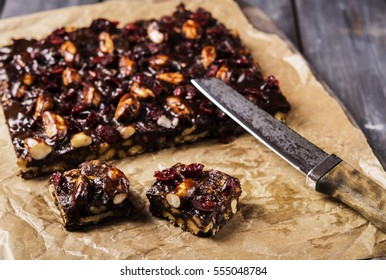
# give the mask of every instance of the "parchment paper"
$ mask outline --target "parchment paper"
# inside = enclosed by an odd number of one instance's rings
[[[303,176],[253,138],[246,134],[229,144],[221,144],[215,141],[206,141],[198,144],[143,155],[114,162],[130,178],[132,191],[138,205],[137,213],[130,219],[97,227],[87,231],[69,233],[63,229],[61,219],[48,191],[48,177],[26,181],[16,176],[16,160],[4,121],[1,114],[0,139],[0,150],[2,158],[0,165],[0,259],[350,259],[374,257],[386,254],[386,236],[367,221],[347,207],[316,192],[307,186]],[[236,3],[229,0],[187,1],[187,8],[194,9],[200,6],[207,9],[230,28],[237,29],[243,40],[267,74],[274,74],[280,81],[282,89],[293,107],[287,121],[288,125],[328,152],[333,152],[386,187],[386,176],[362,134],[348,119],[343,110],[314,77],[303,58],[298,54],[291,51],[286,43],[275,35],[266,34],[253,28],[245,18]],[[202,162],[208,168],[218,169],[240,178],[244,190],[241,198],[242,210],[213,238],[199,238],[149,214],[145,193],[153,181],[153,171],[167,167],[177,162]],[[0,45],[9,44],[11,38],[31,37],[40,38],[47,35],[55,28],[67,25],[76,26],[87,26],[94,18],[103,17],[120,21],[124,23],[143,18],[159,17],[172,12],[179,1],[165,1],[148,6],[142,1],[118,2],[70,8],[0,21]]]

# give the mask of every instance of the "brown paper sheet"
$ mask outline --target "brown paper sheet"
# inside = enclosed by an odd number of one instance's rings
[[[104,225],[87,231],[69,233],[63,229],[61,219],[48,191],[47,177],[28,181],[17,177],[16,160],[2,113],[0,128],[0,150],[2,158],[0,165],[0,259],[350,259],[374,257],[386,254],[386,236],[367,221],[347,207],[316,192],[307,186],[303,176],[249,135],[244,135],[230,144],[220,144],[214,141],[208,141],[176,149],[171,149],[114,162],[131,180],[132,191],[141,209],[132,219]],[[252,28],[237,5],[230,0],[187,1],[187,8],[194,9],[200,6],[210,10],[215,17],[222,20],[229,28],[235,28],[267,74],[273,74],[280,80],[281,86],[293,107],[288,119],[288,125],[328,152],[333,152],[386,187],[386,176],[361,132],[351,124],[342,109],[315,78],[303,58],[290,50],[287,44],[277,36],[264,33]],[[170,166],[177,162],[202,162],[209,168],[218,169],[240,178],[244,190],[241,198],[242,210],[213,238],[199,238],[149,214],[145,193],[153,181],[153,171]],[[9,43],[11,38],[29,37],[42,38],[55,28],[67,25],[76,26],[87,26],[93,18],[102,17],[119,20],[123,23],[142,18],[156,18],[172,12],[180,0],[172,0],[145,6],[144,1],[111,2],[90,6],[70,8],[0,21],[0,46]]]

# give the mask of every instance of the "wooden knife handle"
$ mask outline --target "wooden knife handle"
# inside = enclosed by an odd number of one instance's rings
[[[339,200],[358,212],[360,214],[371,222],[384,232],[386,232],[386,189],[374,182],[343,161],[338,164],[316,182],[316,191],[326,194]]]

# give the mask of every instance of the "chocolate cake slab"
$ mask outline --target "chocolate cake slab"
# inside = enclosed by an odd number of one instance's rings
[[[196,141],[206,138],[217,138],[227,143],[243,130],[198,92],[190,83],[191,79],[201,77],[216,77],[223,80],[258,106],[281,119],[289,111],[290,106],[280,90],[278,81],[272,76],[263,76],[262,71],[240,39],[236,31],[228,29],[205,10],[188,11],[181,4],[173,14],[157,19],[141,20],[118,27],[118,22],[100,18],[93,21],[90,26],[77,29],[65,27],[56,30],[44,39],[15,39],[13,44],[0,49],[0,83],[1,101],[12,142],[18,159],[19,175],[29,178],[74,168],[84,161],[95,159],[108,160],[130,156]]]
[[[147,196],[150,202],[150,211],[156,216],[165,218],[175,225],[198,236],[213,236],[223,227],[240,208],[239,199],[242,191],[238,179],[217,170],[203,170],[204,166],[198,163],[194,163],[187,165],[179,163],[170,168],[160,171],[155,172],[156,179],[151,187],[147,192]]]
[[[130,183],[124,173],[115,167],[99,160],[93,160],[81,164],[78,168],[67,171],[63,173],[59,172],[54,173],[50,178],[50,190],[56,204],[60,211],[63,220],[64,228],[70,231],[78,230],[87,226],[97,224],[103,221],[129,216],[133,209],[133,205],[129,196],[129,187]]]

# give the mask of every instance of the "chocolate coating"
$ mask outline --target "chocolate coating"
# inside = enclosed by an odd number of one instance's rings
[[[13,44],[0,49],[0,88],[3,108],[18,161],[21,176],[29,178],[59,170],[73,168],[87,159],[100,158],[107,160],[161,149],[210,137],[216,137],[223,141],[228,141],[242,132],[241,128],[200,94],[189,82],[191,78],[206,77],[216,77],[222,79],[257,105],[271,113],[288,112],[290,106],[281,92],[277,81],[273,76],[263,77],[261,70],[254,62],[252,57],[235,32],[228,29],[203,9],[192,12],[180,5],[172,15],[156,20],[140,20],[118,28],[117,23],[104,19],[96,19],[87,27],[71,31],[63,28],[54,31],[47,37],[40,40],[30,39],[14,40]],[[25,145],[25,138],[36,138],[52,148],[52,152],[40,159],[40,153]],[[44,127],[42,117],[45,110],[54,113],[59,120],[64,120],[64,125],[60,126],[51,123],[51,127]],[[128,142],[122,130],[129,124],[135,131]],[[88,138],[77,142],[72,140],[74,135],[82,131]],[[38,153],[38,158],[32,157]]]

